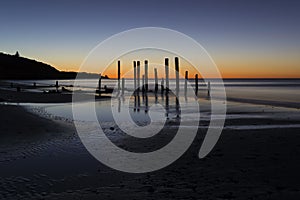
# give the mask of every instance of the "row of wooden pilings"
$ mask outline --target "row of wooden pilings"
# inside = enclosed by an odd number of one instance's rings
[[[134,91],[136,92],[140,92],[140,90],[144,93],[148,93],[148,62],[146,59],[144,62],[144,70],[145,74],[142,75],[142,89],[140,86],[141,65],[140,61],[133,61],[134,75]],[[165,58],[165,81],[162,77],[161,84],[161,93],[165,92],[169,92],[169,58]],[[124,95],[125,87],[125,80],[123,77],[121,80],[121,64],[120,60],[118,60],[117,65],[117,79],[118,81],[117,86],[119,94],[120,94]],[[178,96],[180,88],[179,83],[179,58],[175,56],[175,63],[176,95]],[[157,68],[154,68],[154,72],[155,86],[154,90],[156,94],[157,93],[159,88],[158,79],[158,75]],[[187,95],[188,73],[188,71],[185,71],[185,75],[184,92],[185,96]],[[199,81],[198,74],[195,74],[195,94],[197,97],[198,93],[198,83]],[[208,82],[207,87],[207,94],[210,98],[210,92],[211,88],[210,86],[210,82]],[[101,94],[101,73],[100,76],[98,86],[99,90],[99,94]]]

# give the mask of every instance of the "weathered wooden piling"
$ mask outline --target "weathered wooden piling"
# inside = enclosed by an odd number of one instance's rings
[[[179,92],[180,88],[179,90],[179,58],[177,57],[175,57],[175,65],[176,79],[176,96],[178,96]]]
[[[58,92],[59,84],[57,80],[56,82],[56,86],[55,84],[56,90],[56,92]]]
[[[122,78],[122,96],[124,96],[125,86],[125,78]]]
[[[101,77],[102,79],[101,75],[101,73],[98,81],[98,93],[100,97],[101,95]]]
[[[197,97],[198,94],[198,74],[196,74],[195,77],[195,93]]]
[[[165,88],[167,93],[169,89],[169,59],[167,58],[165,58],[165,69],[166,83],[166,87]]]
[[[188,75],[188,71],[185,71],[185,80],[184,91],[184,95],[187,96],[187,89]]]
[[[118,80],[118,92],[120,92],[120,83],[121,71],[120,60],[118,60],[118,76],[117,74]]]
[[[137,87],[136,82],[136,72],[137,74],[136,67],[136,61],[133,62],[134,68],[134,92],[136,89],[136,85]]]
[[[148,62],[146,59],[144,63],[145,63],[145,67],[144,65],[145,69],[144,67],[145,71],[145,88],[144,86],[146,94],[148,91]]]
[[[137,90],[139,93],[140,89],[140,61],[137,61]]]
[[[155,93],[157,93],[158,89],[158,79],[157,68],[154,68],[155,82]]]

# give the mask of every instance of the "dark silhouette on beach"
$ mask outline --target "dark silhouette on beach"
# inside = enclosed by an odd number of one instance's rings
[[[25,80],[36,79],[34,80],[41,79],[75,79],[78,73],[76,72],[68,72],[60,71],[48,64],[34,60],[23,57],[22,58],[17,50],[15,55],[4,54],[0,52],[0,79],[10,80],[11,79],[17,80],[20,79]],[[80,72],[80,78],[99,78],[99,74]],[[109,78],[107,76],[103,76],[104,80]]]

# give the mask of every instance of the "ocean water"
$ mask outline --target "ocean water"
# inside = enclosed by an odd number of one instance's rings
[[[300,106],[300,79],[228,79],[223,81],[228,99],[229,100],[245,100],[249,101],[253,100],[262,101],[257,103],[271,103],[280,103],[281,106],[286,105],[284,106],[299,108]],[[59,80],[59,84],[67,89],[72,90],[94,93],[98,85],[98,79],[82,79],[75,82],[72,80]],[[55,80],[27,80],[25,81],[14,81],[19,83],[31,85],[35,82],[39,86],[45,86],[43,88],[35,90],[37,92],[48,89],[46,86],[52,85],[55,85]],[[207,98],[207,84],[203,81],[199,81],[199,92],[198,94],[200,98]],[[102,79],[102,87],[106,86],[110,88],[116,87],[118,81],[114,79]],[[218,80],[211,80],[211,90],[217,93],[222,86],[222,82]],[[125,88],[131,91],[133,90],[134,83],[132,79],[128,80],[125,80]],[[154,80],[149,78],[149,89],[154,91]],[[183,94],[184,86],[184,80],[180,80],[180,90]],[[170,80],[170,88],[175,88],[175,80]],[[191,87],[195,88],[194,80],[190,80]]]
[[[194,115],[195,109],[192,105],[196,100],[198,102],[200,111],[200,121],[204,122],[200,127],[206,127],[211,118],[211,100],[207,95],[207,85],[203,82],[199,82],[199,91],[197,100],[193,97],[194,91],[189,91],[186,99],[184,92],[184,80],[180,80],[180,94],[178,100],[172,93],[168,96],[159,92],[156,96],[153,92],[146,95],[133,95],[133,80],[126,80],[125,85],[126,89],[125,94],[125,98],[120,97],[116,98],[102,99],[91,102],[70,103],[58,104],[25,104],[31,109],[36,106],[43,109],[45,113],[50,114],[51,116],[74,120],[73,111],[74,108],[79,109],[80,115],[76,120],[87,122],[99,122],[105,125],[114,126],[117,117],[120,123],[127,123],[131,121],[138,125],[143,126],[148,125],[153,121],[162,121],[171,120],[174,125],[180,120],[188,123],[196,119]],[[221,91],[222,85],[224,83],[227,98],[227,102],[223,101],[221,103],[226,104],[227,110],[226,119],[257,119],[258,121],[263,118],[286,120],[295,119],[300,119],[300,89],[300,79],[295,79],[291,80],[285,79],[268,80],[225,80],[222,82],[215,80],[211,80],[211,90],[217,94]],[[75,82],[70,80],[59,80],[59,84],[70,90],[86,92],[94,94],[98,84],[98,80],[93,79],[81,80]],[[253,127],[239,125],[231,127],[233,129],[247,128],[252,129],[270,128],[267,124],[260,124]],[[109,89],[115,87],[118,80],[102,80],[102,88],[105,84]],[[55,80],[34,81],[37,85],[55,85]],[[154,90],[154,81],[149,79],[149,89]],[[175,81],[171,79],[170,84],[171,89],[175,87]],[[290,126],[277,124],[278,128],[287,128]],[[32,81],[22,81],[22,84],[32,84]],[[225,116],[214,116],[215,119],[221,119]],[[193,79],[190,83],[192,88],[195,88]],[[96,119],[92,113],[96,112]],[[128,97],[128,103],[125,102]]]

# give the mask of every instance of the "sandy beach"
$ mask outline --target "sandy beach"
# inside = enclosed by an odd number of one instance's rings
[[[156,172],[141,174],[130,174],[116,171],[100,163],[88,153],[78,137],[72,122],[53,117],[42,117],[21,106],[5,105],[0,105],[1,121],[1,138],[0,147],[1,151],[0,170],[1,177],[0,186],[0,199],[125,199],[280,199],[300,199],[300,174],[298,170],[300,166],[299,157],[300,153],[299,136],[300,127],[288,127],[292,125],[299,125],[300,121],[285,113],[296,113],[298,109],[290,110],[269,106],[255,106],[248,104],[240,103],[228,108],[228,116],[246,114],[263,115],[259,118],[247,117],[243,118],[233,117],[228,117],[221,137],[211,153],[202,160],[197,157],[199,149],[206,131],[206,122],[202,122],[203,128],[199,129],[197,136],[189,150],[179,159],[169,166]],[[159,146],[170,140],[171,135],[166,127],[166,134],[162,134],[152,145],[142,145],[138,142],[133,142],[125,135],[117,138],[111,137],[117,145],[125,149],[129,148],[149,150],[155,146]],[[284,113],[278,117],[263,117],[267,113],[274,116],[278,113]],[[108,127],[106,131],[109,135],[118,132]],[[257,127],[252,130],[246,127],[251,125]],[[257,128],[261,125],[269,125],[265,128]],[[244,111],[239,111],[240,107],[244,107]],[[234,127],[245,127],[240,129]]]
[[[34,0],[18,1],[1,1],[0,12],[1,25],[0,35],[0,200],[300,200],[300,1],[203,1],[199,0],[97,1],[38,1]]]

